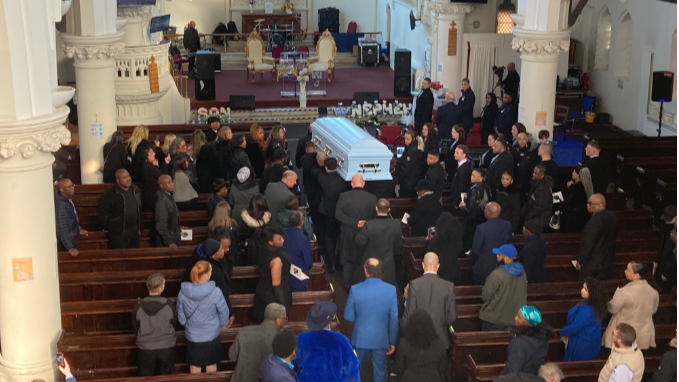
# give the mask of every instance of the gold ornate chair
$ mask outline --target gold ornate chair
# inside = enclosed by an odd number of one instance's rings
[[[260,72],[262,80],[265,72],[272,72],[272,82],[275,78],[275,61],[273,58],[265,56],[265,45],[260,35],[257,30],[253,30],[250,34],[246,42],[245,51],[245,55],[248,62],[247,65],[247,78],[250,78],[250,74],[252,74],[252,81],[254,84],[255,74]],[[266,61],[271,63],[264,62]]]
[[[337,54],[337,50],[335,42],[330,32],[326,29],[321,35],[316,45],[316,56],[310,56],[308,63],[309,70],[325,70],[328,74],[328,79],[329,83],[334,77],[334,60]]]

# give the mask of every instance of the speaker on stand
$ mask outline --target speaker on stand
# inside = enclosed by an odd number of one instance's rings
[[[412,52],[406,49],[396,49],[394,56],[394,97],[409,97],[411,94],[411,60]]]
[[[654,71],[653,76],[651,100],[655,102],[660,102],[659,125],[658,130],[658,137],[660,137],[661,133],[663,112],[664,102],[672,102],[674,81],[674,73],[669,71]]]

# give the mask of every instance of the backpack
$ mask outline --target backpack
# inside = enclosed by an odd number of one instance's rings
[[[228,33],[231,34],[235,34],[239,33],[236,25],[234,21],[229,21],[227,25],[227,32],[224,33]],[[229,37],[229,39],[236,40],[237,42],[238,38],[230,37]]]

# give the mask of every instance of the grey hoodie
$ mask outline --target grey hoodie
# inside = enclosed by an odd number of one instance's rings
[[[132,326],[137,336],[136,344],[142,350],[152,350],[165,349],[174,347],[176,342],[175,329],[177,322],[177,314],[175,302],[164,297],[160,296],[149,296],[139,301],[133,310],[132,317]]]

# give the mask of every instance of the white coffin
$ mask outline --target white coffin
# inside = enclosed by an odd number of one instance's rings
[[[325,151],[332,157],[338,160],[338,172],[347,182],[356,174],[361,174],[366,181],[383,180],[392,180],[389,170],[389,164],[393,154],[388,148],[365,131],[346,118],[326,117],[317,119],[312,124],[312,139],[316,143],[318,152]]]

